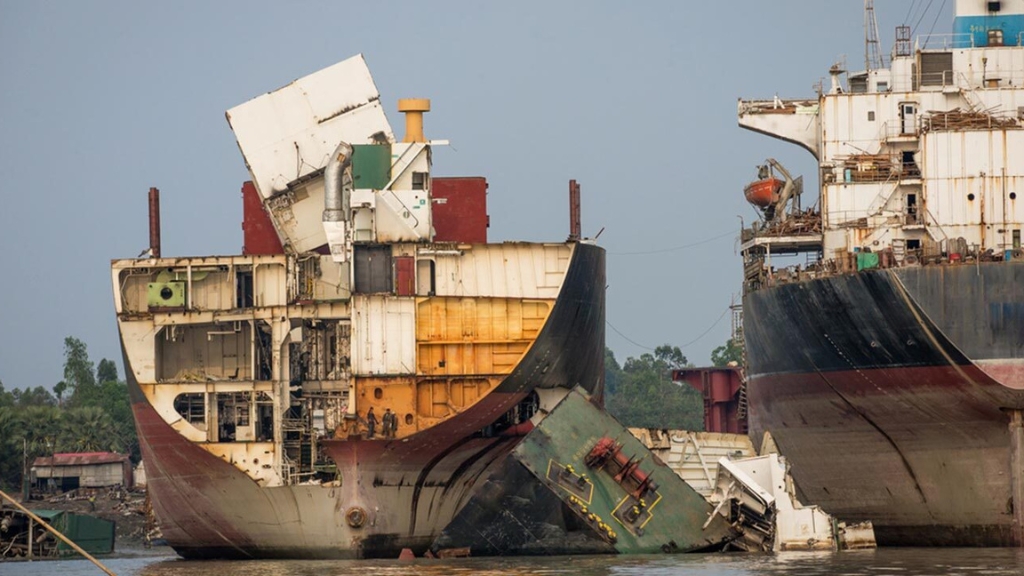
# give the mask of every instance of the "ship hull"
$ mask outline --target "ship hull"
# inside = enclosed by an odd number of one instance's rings
[[[513,371],[492,392],[456,416],[430,428],[399,440],[328,440],[322,446],[336,464],[342,481],[340,486],[299,485],[263,487],[231,463],[220,458],[180,435],[157,413],[134,378],[130,363],[125,353],[129,388],[154,511],[165,539],[181,555],[188,558],[351,558],[396,557],[404,547],[422,554],[468,500],[474,488],[498,468],[529,427],[495,430],[490,427],[535,389],[580,386],[599,398],[603,392],[605,273],[603,249],[583,244],[577,246],[550,316],[533,344]]]
[[[755,440],[768,431],[791,463],[802,498],[847,521],[872,520],[880,545],[1017,545],[1011,495],[1011,477],[1022,472],[1011,468],[1009,412],[1024,407],[1024,380],[1020,371],[1024,344],[1024,262],[961,266],[905,268],[838,276],[773,287],[746,294],[744,303],[751,427]]]

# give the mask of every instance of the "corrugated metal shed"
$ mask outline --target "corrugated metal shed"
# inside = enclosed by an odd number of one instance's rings
[[[90,452],[88,453],[59,453],[49,457],[41,457],[34,460],[31,470],[33,481],[39,484],[43,481],[61,479],[59,488],[65,490],[81,487],[103,487],[119,485],[132,487],[132,465],[127,455],[108,452]]]

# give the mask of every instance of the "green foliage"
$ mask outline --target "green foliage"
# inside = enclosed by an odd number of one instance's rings
[[[688,366],[687,360],[678,347],[664,345],[656,348],[653,354],[646,353],[637,358],[629,357],[621,368],[610,350],[606,349],[606,406],[610,413],[626,426],[634,427],[703,430],[703,399],[698,392],[689,387],[676,384],[671,380],[671,370]]]
[[[93,362],[89,359],[86,346],[83,342],[73,337],[66,337],[65,342],[65,350],[64,381],[66,388],[71,390],[71,394],[68,400],[68,407],[85,406],[84,399],[93,397],[97,385]]]
[[[112,451],[119,451],[123,450],[122,439],[118,432],[117,427],[109,414],[100,407],[91,407],[71,408],[62,414],[58,440],[62,451],[77,452]]]
[[[96,383],[103,384],[109,382],[114,382],[118,381],[117,367],[113,360],[106,359],[102,359],[97,366]]]
[[[735,362],[737,366],[743,364],[743,349],[731,337],[725,344],[714,349],[711,354],[711,361],[713,366],[720,367],[728,366],[731,362]]]
[[[137,438],[126,383],[118,380],[116,364],[112,360],[102,359],[95,372],[84,343],[72,336],[65,339],[64,380],[53,387],[57,397],[41,385],[31,389],[7,391],[0,382],[0,487],[11,490],[20,487],[24,463],[31,464],[36,457],[62,452],[114,451],[129,453],[136,462],[140,457]],[[66,402],[59,402],[70,392]]]

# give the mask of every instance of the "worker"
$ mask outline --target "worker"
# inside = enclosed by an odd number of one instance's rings
[[[378,422],[371,406],[368,410],[366,418],[367,430],[367,439],[373,439]]]
[[[390,431],[390,437],[395,439],[398,425],[398,418],[397,413],[393,413],[392,415]]]
[[[383,416],[382,417],[382,433],[384,438],[388,439],[393,437],[393,433],[392,426],[394,421],[395,415],[391,412],[390,408],[386,408]]]

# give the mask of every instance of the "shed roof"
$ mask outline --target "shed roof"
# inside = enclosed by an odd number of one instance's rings
[[[33,466],[68,466],[91,465],[115,463],[127,462],[129,459],[128,455],[110,452],[86,452],[82,453],[57,453],[50,457],[42,457],[36,458],[33,462]]]

